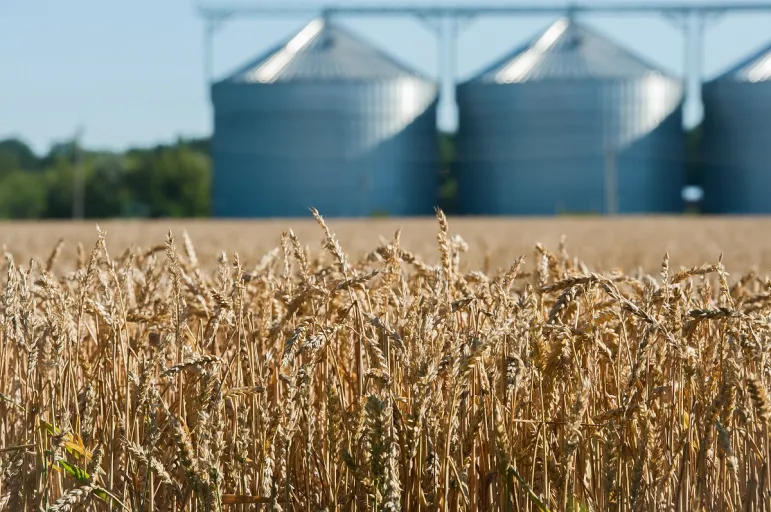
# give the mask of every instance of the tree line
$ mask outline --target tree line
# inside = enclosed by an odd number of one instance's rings
[[[0,141],[0,219],[72,219],[74,194],[81,175],[84,200],[84,218],[119,218],[208,217],[211,213],[211,177],[210,138],[180,139],[174,143],[147,148],[133,148],[123,152],[92,151],[76,147],[73,143],[54,144],[45,155],[39,156],[22,140],[13,138]],[[455,155],[455,142],[452,134],[440,133],[438,143],[440,159],[439,170],[441,184],[438,203],[449,215],[456,212],[457,186],[450,170]],[[687,162],[689,182],[697,182],[697,151],[700,132],[698,127],[688,134]]]
[[[21,140],[15,138],[0,141],[0,219],[67,219],[73,216],[74,193],[78,183],[82,183],[85,218],[140,217],[208,217],[210,210],[210,174],[209,143],[206,139],[180,140],[173,144],[131,149],[122,153],[82,150],[71,143],[56,144],[44,156],[38,156]]]

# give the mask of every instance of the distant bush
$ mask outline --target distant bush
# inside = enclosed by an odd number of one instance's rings
[[[26,171],[8,171],[0,180],[0,219],[38,219],[44,214],[46,207],[46,193],[43,176]]]

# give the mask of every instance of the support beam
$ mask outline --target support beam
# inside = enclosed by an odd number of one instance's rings
[[[693,13],[663,13],[664,17],[680,31],[683,37],[683,46],[682,65],[683,71],[682,76],[684,92],[688,101],[691,101],[691,93],[689,89],[691,86],[690,76],[692,49],[691,25],[690,23]],[[687,116],[687,108],[683,108],[681,124],[685,127]]]
[[[702,117],[704,110],[702,96],[702,87],[704,60],[705,28],[705,20],[704,15],[696,15],[693,21],[693,34],[692,38],[693,50],[690,73],[690,77],[693,95],[690,99],[692,106],[699,109]]]
[[[456,98],[457,66],[458,40],[460,27],[458,18],[452,17],[447,19],[446,38],[446,72],[445,81],[444,108],[450,115],[450,126],[446,127],[453,131],[457,129],[457,124],[458,110]]]
[[[420,18],[439,36],[438,50],[438,61],[440,80],[445,88],[450,82],[451,92],[445,90],[443,96],[453,103],[457,55],[458,20],[467,21],[480,16],[510,16],[579,14],[586,13],[621,14],[661,14],[675,21],[684,34],[684,74],[686,86],[694,80],[700,81],[702,76],[703,43],[706,20],[718,18],[727,13],[746,12],[771,13],[771,1],[759,2],[707,3],[703,4],[650,2],[642,0],[634,4],[623,4],[616,2],[595,2],[577,3],[573,0],[564,5],[546,5],[534,3],[529,5],[507,5],[485,4],[455,5],[385,4],[364,6],[337,4],[320,5],[275,3],[271,4],[248,3],[214,4],[198,3],[197,12],[206,20],[205,37],[205,70],[208,87],[213,79],[213,64],[212,47],[214,34],[229,17],[310,16],[354,15],[359,16],[408,16]],[[691,37],[690,19],[696,19],[695,37]],[[443,27],[444,20],[452,20],[452,28]],[[700,99],[700,89],[695,96]]]
[[[211,85],[213,78],[213,39],[215,30],[214,29],[214,22],[209,19],[207,19],[204,26],[204,76],[207,87]]]
[[[424,5],[416,4],[359,6],[355,5],[333,4],[323,7],[331,13],[357,15],[390,16],[424,16],[437,17],[450,16],[457,17],[464,16],[535,15],[558,14],[564,13],[568,9],[575,13],[631,14],[658,13],[682,14],[687,13],[748,12],[771,12],[771,2],[749,2],[696,4],[682,3],[642,2],[635,4],[623,4],[616,2],[590,2],[578,4],[574,3],[566,5],[545,5],[534,3],[530,5],[497,5],[493,4],[467,5]],[[225,14],[237,14],[241,16],[265,16],[270,15],[287,16],[316,15],[322,7],[312,4],[261,4],[253,3],[209,4],[201,3],[196,7],[203,18]]]
[[[683,35],[683,79],[689,103],[703,110],[701,95],[701,86],[703,78],[704,46],[706,28],[709,23],[721,19],[725,14],[725,10],[716,10],[708,12],[697,11],[685,13],[663,13]],[[686,125],[687,112],[684,108],[683,117],[683,125]]]
[[[439,114],[443,111],[450,111],[453,117],[457,117],[457,107],[455,99],[455,87],[457,75],[457,60],[458,40],[461,30],[468,26],[473,17],[469,16],[461,18],[450,16],[435,17],[424,15],[417,15],[418,19],[437,37],[437,78],[440,85],[440,97]]]
[[[231,12],[221,12],[205,18],[204,29],[204,74],[207,87],[211,85],[214,73],[213,66],[213,44],[214,36],[221,30],[228,19],[237,13]]]

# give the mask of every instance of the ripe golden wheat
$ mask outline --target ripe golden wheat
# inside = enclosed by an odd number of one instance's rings
[[[7,255],[0,324],[0,507],[4,510],[457,510],[769,510],[770,494],[771,278],[752,273],[730,281],[722,262],[675,272],[664,257],[660,276],[596,273],[567,254],[563,243],[554,253],[540,245],[495,275],[460,271],[466,242],[451,234],[444,214],[437,210],[439,261],[431,265],[400,245],[399,233],[356,262],[350,260],[319,214],[313,211],[325,241],[324,250],[308,250],[291,230],[254,268],[244,268],[238,254],[221,255],[216,272],[205,272],[187,235],[147,250],[132,249],[113,260],[103,232],[89,256],[80,248],[76,270],[52,275],[62,244],[45,260],[20,265]]]

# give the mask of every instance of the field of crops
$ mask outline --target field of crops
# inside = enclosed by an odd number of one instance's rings
[[[555,250],[564,234],[571,256],[578,257],[596,270],[619,268],[633,272],[639,265],[648,272],[657,272],[665,252],[669,252],[673,268],[716,261],[722,251],[726,264],[735,272],[743,272],[757,267],[761,272],[771,271],[771,239],[765,239],[764,234],[771,233],[771,218],[742,218],[650,217],[613,219],[583,218],[545,219],[482,219],[450,218],[452,230],[468,243],[469,249],[461,261],[461,267],[491,272],[510,265],[513,259],[523,254],[531,255],[536,242]],[[185,229],[196,246],[202,265],[213,269],[218,253],[237,251],[246,267],[258,263],[264,254],[279,245],[282,231],[292,228],[303,245],[314,251],[322,249],[323,235],[309,213],[308,219],[230,222],[216,221],[106,221],[98,224],[106,234],[109,251],[117,258],[132,244],[147,248],[161,244],[170,228],[178,238]],[[96,222],[48,222],[0,223],[0,247],[13,254],[17,261],[25,262],[32,258],[46,258],[60,237],[65,240],[59,268],[67,269],[77,254],[77,244],[81,243],[87,251],[96,242]],[[398,228],[402,230],[402,244],[428,261],[435,262],[438,257],[435,219],[328,220],[350,258],[357,258],[381,243],[381,236],[390,239]]]
[[[762,219],[449,220],[440,212],[434,220],[316,221],[102,223],[100,235],[93,224],[0,224],[0,240],[6,255],[0,302],[0,510],[470,510],[771,510],[771,359],[771,278],[771,255],[762,236],[771,221]]]

